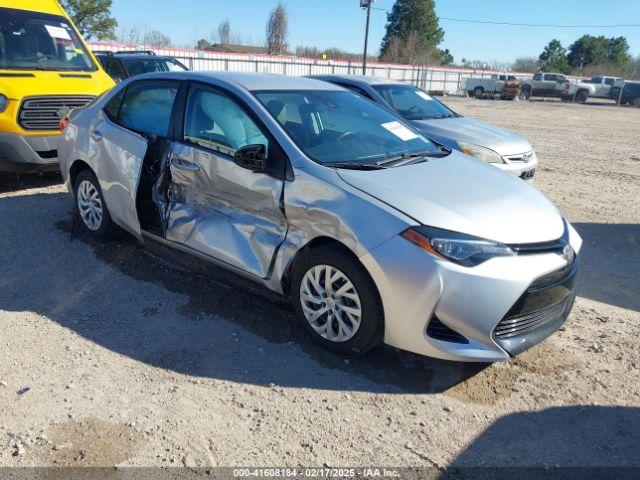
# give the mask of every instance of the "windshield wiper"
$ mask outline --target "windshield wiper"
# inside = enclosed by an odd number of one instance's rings
[[[376,163],[376,165],[383,166],[399,166],[427,161],[428,158],[441,158],[449,155],[452,151],[448,147],[438,146],[439,150],[432,152],[425,152],[407,153],[383,160]]]
[[[371,164],[351,162],[337,162],[335,163],[325,163],[324,166],[332,168],[337,168],[357,170],[378,170],[388,168],[379,164]]]

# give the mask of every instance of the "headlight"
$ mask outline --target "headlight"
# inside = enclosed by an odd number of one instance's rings
[[[8,99],[5,95],[1,94],[0,95],[0,113],[2,113],[7,109],[8,105]]]
[[[471,267],[479,264],[491,258],[515,255],[514,251],[504,244],[460,233],[424,226],[410,228],[401,235],[411,242],[429,252],[464,266]]]
[[[502,157],[498,154],[490,149],[473,144],[465,142],[457,142],[459,146],[463,153],[467,154],[480,159],[488,163],[504,163]]]

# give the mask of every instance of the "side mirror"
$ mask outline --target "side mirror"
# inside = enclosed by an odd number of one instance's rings
[[[238,149],[235,154],[235,163],[241,167],[256,172],[264,172],[266,164],[267,154],[267,149],[265,145],[261,144],[253,144],[244,146]]]

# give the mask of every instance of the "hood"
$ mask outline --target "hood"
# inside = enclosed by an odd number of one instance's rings
[[[50,95],[100,95],[112,87],[115,83],[101,70],[90,72],[52,72],[17,70],[0,70],[0,92],[4,94],[10,99],[19,100],[27,96]]]
[[[374,171],[338,170],[339,175],[346,183],[388,204],[422,224],[476,236],[508,244],[536,243],[556,240],[564,234],[564,222],[558,210],[545,196],[524,181],[483,162],[455,151],[447,157],[431,159],[422,163]]]
[[[431,119],[419,120],[412,122],[416,127],[435,140],[454,148],[460,148],[452,142],[463,141],[488,148],[503,156],[517,155],[533,150],[528,141],[519,135],[505,129],[497,127],[481,121],[463,117],[451,117],[453,118]]]

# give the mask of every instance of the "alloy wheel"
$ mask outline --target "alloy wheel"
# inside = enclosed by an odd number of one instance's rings
[[[327,265],[316,265],[307,271],[302,280],[299,293],[302,309],[307,321],[316,332],[323,338],[332,342],[345,342],[354,337],[360,327],[362,318],[362,310],[360,297],[354,285],[344,273],[335,267]]]
[[[77,194],[77,203],[81,219],[87,228],[92,231],[97,231],[101,226],[103,219],[103,203],[99,192],[93,183],[87,180],[83,180],[78,187]]]

